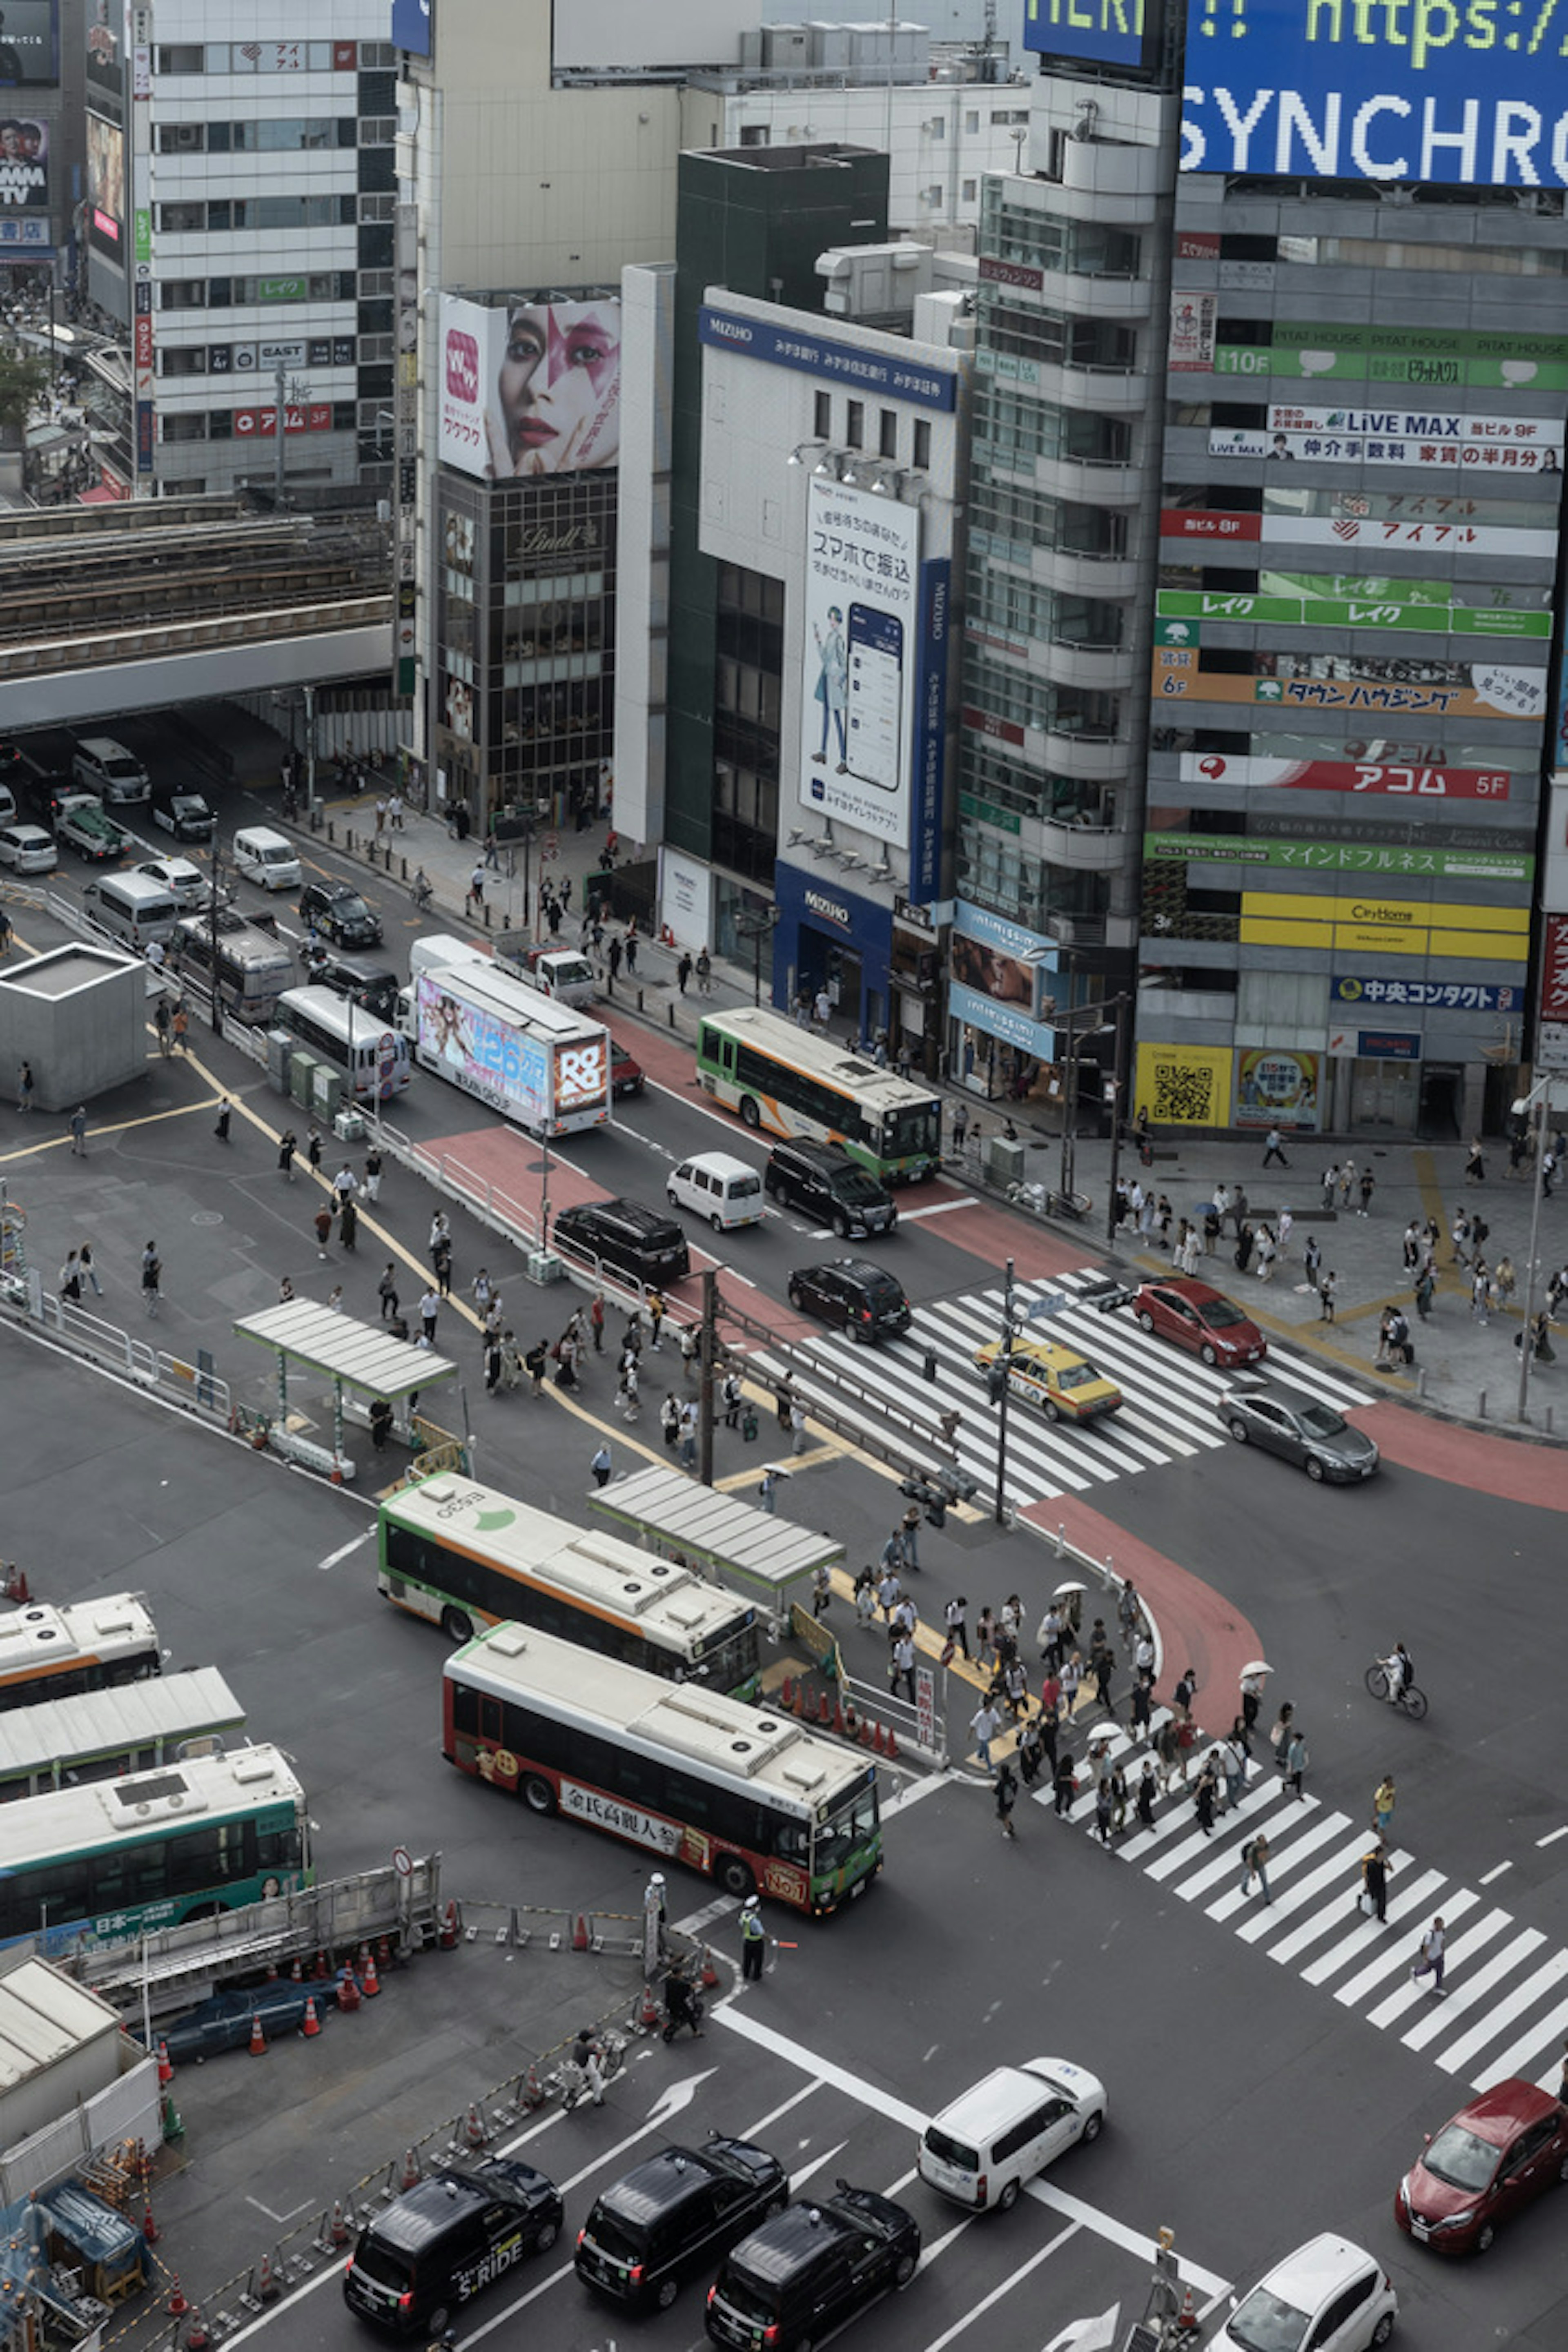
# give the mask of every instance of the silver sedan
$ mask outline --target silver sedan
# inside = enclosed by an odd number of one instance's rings
[[[1314,1482],[1355,1483],[1374,1475],[1381,1459],[1375,1443],[1326,1404],[1288,1398],[1273,1391],[1226,1392],[1215,1403],[1219,1419],[1238,1444],[1254,1443],[1302,1468]]]

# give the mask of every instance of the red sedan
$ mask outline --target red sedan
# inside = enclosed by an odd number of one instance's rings
[[[1402,2180],[1394,2200],[1395,2220],[1410,2236],[1441,2252],[1483,2252],[1492,2243],[1499,2225],[1552,2186],[1568,2179],[1568,2111],[1552,2096],[1522,2079],[1511,2079],[1489,2088],[1427,2141],[1426,2151]]]
[[[1133,1302],[1134,1315],[1145,1331],[1165,1337],[1198,1354],[1205,1364],[1228,1368],[1259,1361],[1267,1355],[1268,1344],[1261,1333],[1235,1304],[1205,1283],[1183,1276],[1146,1281],[1140,1288]]]

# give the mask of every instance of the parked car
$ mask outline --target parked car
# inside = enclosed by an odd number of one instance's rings
[[[628,1096],[640,1096],[644,1090],[646,1081],[645,1071],[623,1045],[612,1038],[612,1098],[616,1099]]]
[[[281,1979],[247,1990],[232,1990],[216,1994],[153,2032],[153,2046],[166,2042],[171,2062],[180,2064],[248,2047],[254,2020],[258,2018],[268,2041],[298,2031],[304,2022],[307,1998],[314,1998],[319,2022],[336,2003],[337,1989],[333,1980],[299,1982]]]
[[[1306,1399],[1291,1399],[1269,1391],[1227,1392],[1216,1401],[1217,1416],[1238,1444],[1254,1443],[1301,1468],[1315,1482],[1353,1483],[1372,1476],[1379,1468],[1380,1455],[1376,1443],[1329,1406]]]
[[[906,2208],[871,2190],[855,2188],[841,2179],[833,2196],[816,2202],[792,2205],[733,2247],[709,2293],[705,2316],[707,2334],[715,2344],[745,2352],[764,2345],[786,2352],[820,2342],[869,2303],[909,2284],[917,2271],[922,2239],[919,2223]]]
[[[84,858],[94,863],[120,859],[128,846],[128,835],[108,817],[98,802],[81,795],[63,801],[56,825],[57,839],[67,844]]]
[[[1274,2267],[1244,2298],[1233,2299],[1231,2314],[1210,2342],[1209,2352],[1372,2352],[1388,2342],[1399,2310],[1396,2294],[1380,2262],[1347,2240],[1325,2233],[1308,2242]]]
[[[1205,1364],[1232,1366],[1263,1360],[1268,1343],[1253,1323],[1230,1300],[1204,1282],[1184,1277],[1170,1277],[1142,1283],[1132,1304],[1136,1318],[1145,1331],[1167,1338],[1198,1354]]]
[[[1527,2080],[1505,2080],[1480,2094],[1426,2142],[1425,2152],[1402,2179],[1394,2202],[1396,2222],[1415,2240],[1446,2254],[1485,2251],[1492,2244],[1498,2227],[1546,2190],[1568,2180],[1568,2111],[1552,2095]]]
[[[1007,1377],[1010,1393],[1038,1405],[1048,1421],[1069,1420],[1084,1424],[1120,1409],[1124,1402],[1122,1391],[1087,1359],[1064,1344],[1030,1337],[1016,1338],[1007,1359]],[[973,1362],[990,1384],[1002,1349],[1000,1340],[991,1340],[974,1351]]]
[[[184,787],[166,785],[155,788],[151,807],[152,822],[178,839],[204,841],[212,839],[216,826],[216,814],[201,793]]]
[[[343,2295],[350,2310],[401,2336],[417,2335],[422,2342],[445,2334],[451,2317],[528,2255],[547,2252],[556,2242],[563,2215],[563,2199],[551,2179],[524,2162],[490,2157],[470,2171],[441,2167],[395,2200],[362,2230],[342,2278]]]
[[[139,864],[133,870],[136,874],[162,884],[185,911],[205,904],[210,887],[209,877],[190,860],[177,856],[155,857]]]
[[[847,1330],[855,1340],[868,1345],[881,1339],[896,1337],[909,1329],[912,1313],[901,1285],[871,1261],[848,1257],[791,1271],[787,1296],[793,1307]]]
[[[345,883],[334,881],[308,882],[300,895],[299,912],[307,925],[335,944],[353,949],[381,945],[383,939],[382,921],[360,893]]]
[[[44,827],[29,822],[17,822],[0,826],[0,862],[19,873],[36,873],[52,871],[58,864],[58,851],[54,836]]]
[[[786,2169],[771,2153],[747,2142],[714,2135],[699,2148],[669,2147],[633,2168],[598,2196],[578,2237],[574,2261],[578,2278],[599,2294],[634,2308],[668,2308],[691,2271],[710,2268],[757,2224],[784,2211],[790,2186]]]
[[[689,1254],[685,1234],[671,1215],[623,1197],[565,1208],[554,1218],[552,1244],[563,1255],[600,1262],[605,1269],[638,1284],[659,1286],[682,1279],[689,1271]]]

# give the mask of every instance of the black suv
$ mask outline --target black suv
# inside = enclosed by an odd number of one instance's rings
[[[715,2135],[699,2150],[672,2147],[633,2168],[598,2197],[579,2236],[574,2259],[577,2274],[590,2288],[632,2307],[668,2308],[689,2271],[711,2265],[761,2221],[784,2211],[788,2193],[788,2173],[772,2155],[752,2144]]]
[[[564,1255],[599,1261],[606,1270],[623,1275],[634,1282],[659,1286],[683,1278],[689,1271],[689,1253],[683,1228],[668,1214],[623,1197],[563,1209],[553,1221],[552,1245]]]
[[[770,1197],[784,1200],[808,1213],[840,1237],[892,1232],[898,1215],[890,1192],[839,1145],[794,1140],[773,1150],[764,1176],[764,1187]]]
[[[439,2336],[455,2312],[529,2253],[543,2252],[555,2243],[563,2216],[563,2197],[550,2179],[524,2163],[490,2158],[471,2172],[442,2168],[403,2194],[362,2231],[342,2280],[344,2297],[351,2310],[401,2335]]]
[[[848,1257],[792,1271],[788,1284],[788,1299],[793,1307],[847,1329],[854,1339],[868,1346],[881,1339],[895,1337],[910,1328],[910,1307],[900,1283],[874,1264],[862,1259]]]
[[[361,895],[345,883],[330,881],[307,884],[301,892],[299,909],[301,919],[320,934],[338,945],[351,948],[374,947],[383,943],[383,929],[380,919]]]
[[[309,969],[310,983],[328,987],[387,1024],[393,1024],[401,984],[395,970],[372,959],[340,954],[328,950],[321,953]]]
[[[867,2304],[910,2281],[918,2266],[921,2240],[919,2223],[906,2209],[871,2190],[858,2189],[840,2179],[835,2196],[819,2204],[795,2204],[742,2242],[729,2255],[708,2295],[706,2330],[713,2343],[748,2352],[762,2343],[786,2352],[820,2342]]]
[[[163,785],[154,789],[151,810],[153,823],[180,840],[206,841],[213,837],[216,821],[211,806],[200,793],[184,786]]]

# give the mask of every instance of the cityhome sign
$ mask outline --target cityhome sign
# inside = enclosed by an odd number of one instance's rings
[[[1188,15],[1181,167],[1184,171],[1531,188],[1568,186],[1568,13],[1543,0],[1191,0]]]

